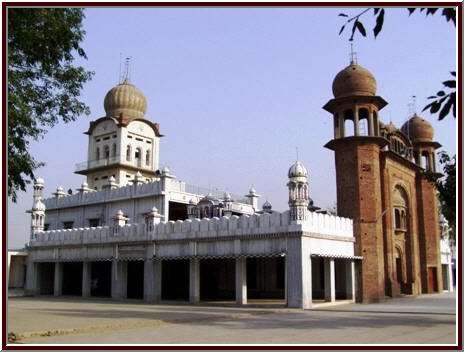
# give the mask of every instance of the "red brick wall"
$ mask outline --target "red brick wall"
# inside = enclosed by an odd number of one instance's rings
[[[384,276],[384,257],[382,223],[380,216],[382,212],[380,175],[379,154],[380,148],[373,140],[365,141],[361,138],[344,139],[335,145],[335,149],[337,188],[337,208],[339,216],[353,218],[355,239],[355,254],[363,257],[363,261],[356,274],[357,288],[357,301],[368,302],[377,302],[385,297]]]
[[[419,243],[421,254],[421,271],[422,291],[425,293],[437,292],[429,285],[428,274],[428,268],[436,268],[436,276],[438,293],[443,290],[442,283],[441,257],[440,248],[440,238],[438,212],[438,203],[435,186],[426,180],[424,176],[418,173],[416,178],[417,200],[418,223]]]

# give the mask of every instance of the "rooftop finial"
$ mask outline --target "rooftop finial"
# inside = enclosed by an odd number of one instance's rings
[[[354,50],[353,46],[353,42],[350,42],[351,49],[350,54],[350,64],[357,63],[357,54]]]
[[[123,71],[121,78],[120,76],[120,81],[125,82],[129,82],[131,77],[130,78],[131,73],[130,62],[132,57],[126,57],[124,65],[124,73]]]
[[[413,111],[412,112],[414,116],[416,113],[416,97],[414,94],[412,97],[412,109]]]
[[[300,160],[299,159],[298,147],[296,147],[296,161]]]

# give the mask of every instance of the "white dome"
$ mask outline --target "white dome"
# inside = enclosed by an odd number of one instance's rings
[[[227,201],[231,201],[231,199],[232,201],[231,196],[229,192],[226,192],[224,195],[224,200]]]
[[[250,187],[249,194],[256,194],[256,190],[252,187],[251,189]]]
[[[40,176],[36,178],[34,182],[36,184],[42,184],[43,186],[44,182],[43,177],[42,179]]]
[[[45,205],[39,200],[38,200],[33,204],[32,211],[43,211],[43,213],[46,209]]]
[[[305,167],[300,161],[297,161],[289,168],[288,175],[289,178],[294,177],[307,177],[308,175],[307,169]]]
[[[58,192],[64,192],[64,189],[60,186],[58,186],[56,190]]]
[[[83,188],[88,188],[88,183],[87,182],[83,182],[81,186]]]

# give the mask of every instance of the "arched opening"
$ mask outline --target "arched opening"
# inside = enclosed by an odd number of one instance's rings
[[[95,155],[95,159],[97,162],[100,158],[100,150],[97,146]]]
[[[345,135],[346,137],[353,136],[355,135],[355,131],[354,116],[353,112],[351,109],[344,111],[344,119]]]
[[[429,161],[429,155],[427,151],[423,151],[421,154],[421,167],[425,168],[426,170],[430,170]]]
[[[126,160],[129,161],[131,160],[131,146],[129,145],[127,145],[126,154]]]
[[[359,122],[359,135],[363,136],[367,136],[370,135],[369,132],[370,128],[371,128],[368,121],[369,121],[369,113],[367,109],[362,107],[359,111],[359,116],[358,114]]]
[[[150,152],[148,149],[146,152],[146,156],[145,160],[146,158],[145,162],[148,167],[150,164]]]
[[[140,148],[137,148],[135,152],[135,161],[136,165],[140,167],[141,165],[141,155],[142,153]]]

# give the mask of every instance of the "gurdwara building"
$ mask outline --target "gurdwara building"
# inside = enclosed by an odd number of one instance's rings
[[[354,61],[334,77],[333,97],[324,107],[334,120],[334,138],[325,145],[335,153],[338,216],[316,212],[309,196],[308,171],[299,160],[288,169],[289,209],[283,212],[275,212],[268,201],[258,208],[258,193],[252,188],[245,197],[201,188],[180,182],[168,168],[159,164],[161,128],[145,116],[147,102],[143,93],[127,80],[108,91],[104,100],[105,116],[91,122],[87,134],[89,139],[87,161],[76,165],[76,172],[87,178],[74,195],[58,187],[52,198],[43,199],[44,179],[35,179],[27,268],[26,291],[30,294],[104,296],[116,299],[139,298],[151,303],[169,300],[234,300],[239,304],[246,304],[248,299],[283,299],[288,307],[310,308],[315,300],[333,301],[339,299],[373,302],[392,296],[443,291],[438,212],[436,190],[425,176],[426,171],[435,172],[435,149],[441,145],[433,140],[433,128],[416,114],[400,128],[380,122],[379,111],[388,103],[376,93],[376,82],[373,75]],[[348,124],[352,125],[352,136],[348,132]]]

